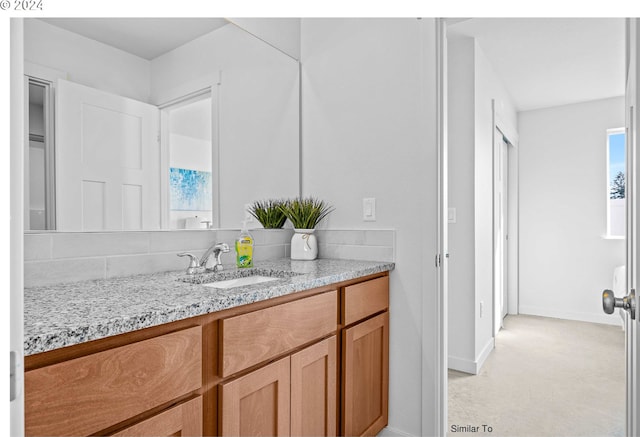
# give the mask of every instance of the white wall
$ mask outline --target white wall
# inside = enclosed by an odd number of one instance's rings
[[[26,61],[65,72],[68,80],[105,91],[149,103],[150,91],[150,78],[151,70],[150,62],[144,59],[107,45],[46,23],[36,19],[24,19],[25,34],[24,47],[24,56]]]
[[[221,76],[221,84],[218,89],[219,99],[219,125],[214,125],[214,136],[218,134],[219,156],[220,205],[220,227],[237,227],[244,217],[244,205],[260,199],[272,197],[293,197],[299,195],[299,77],[298,62],[233,25],[227,25],[152,60],[152,100],[157,104],[162,104],[190,93],[216,84]]]
[[[449,223],[449,278],[448,301],[449,314],[448,321],[448,345],[449,367],[462,370],[475,361],[475,321],[476,315],[475,292],[475,253],[474,176],[475,136],[474,121],[475,117],[474,96],[475,83],[474,64],[474,40],[470,38],[461,38],[448,41],[448,102],[449,118],[448,122],[449,160],[449,208],[456,208],[456,223]]]
[[[607,191],[606,168],[606,129],[624,126],[624,97],[608,99],[520,113],[518,120],[520,140],[520,309],[522,313],[606,323],[620,323],[620,318],[605,315],[602,311],[601,294],[603,289],[612,287],[614,267],[624,264],[625,246],[624,240],[605,240]]]
[[[389,427],[399,432],[414,435],[435,435],[436,418],[439,413],[436,409],[437,356],[436,271],[434,264],[436,241],[436,213],[435,66],[435,20],[429,19],[303,19],[301,25],[303,147],[303,194],[317,196],[336,206],[322,227],[341,228],[396,228],[396,269],[391,273]],[[377,222],[362,222],[362,197],[376,197]]]
[[[508,93],[482,49],[477,39],[475,45],[476,78],[475,111],[475,219],[476,220],[475,247],[476,262],[475,267],[476,305],[476,358],[481,364],[493,342],[493,317],[491,306],[493,299],[493,266],[492,262],[493,240],[493,172],[494,120],[491,100],[495,100],[496,111],[503,123],[509,127],[506,131],[515,131],[517,124],[517,113]],[[481,300],[484,304],[484,315],[480,318],[479,309]]]
[[[449,206],[457,210],[456,224],[449,224],[449,368],[476,374],[493,347],[492,306],[493,299],[492,262],[493,240],[492,204],[493,188],[493,118],[492,99],[505,124],[509,124],[509,131],[514,131],[517,124],[516,112],[509,95],[477,41],[467,37],[455,37],[448,42],[449,118]],[[480,316],[480,302],[484,305],[483,317]]]

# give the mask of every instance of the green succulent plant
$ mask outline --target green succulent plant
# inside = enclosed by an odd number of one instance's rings
[[[291,199],[280,205],[280,209],[296,229],[314,229],[320,221],[324,219],[334,208],[325,202],[312,197],[302,198]]]
[[[260,222],[265,229],[275,229],[282,228],[287,219],[280,206],[287,201],[281,200],[267,199],[269,200],[257,201],[250,205],[248,210],[250,214]]]

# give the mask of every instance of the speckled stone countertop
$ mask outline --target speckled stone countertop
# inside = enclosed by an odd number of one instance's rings
[[[345,260],[320,259],[313,261],[293,261],[289,259],[256,263],[255,268],[288,277],[269,282],[223,290],[185,281],[187,277],[183,271],[166,272],[103,280],[85,281],[24,289],[24,354],[30,355],[205,314],[327,285],[394,269],[394,263]],[[228,269],[221,273],[230,274],[234,269]]]

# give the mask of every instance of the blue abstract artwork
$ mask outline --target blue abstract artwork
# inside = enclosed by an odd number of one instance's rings
[[[212,209],[212,191],[211,172],[201,171],[171,167],[169,180],[170,186],[170,210],[196,211],[207,211]]]

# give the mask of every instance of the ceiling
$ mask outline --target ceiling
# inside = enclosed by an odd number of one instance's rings
[[[226,19],[222,18],[40,18],[45,22],[120,49],[145,59],[151,60],[188,42],[198,37],[213,31],[229,23]]]
[[[449,38],[453,39],[458,36],[475,37],[511,96],[516,109],[520,111],[549,107],[624,95],[625,31],[624,18],[474,18],[470,19],[454,19],[448,22]]]
[[[458,18],[448,20],[449,38],[464,36],[475,37],[510,94],[517,109],[521,111],[624,95],[624,18]],[[46,22],[150,60],[229,23],[225,18],[41,18]]]

